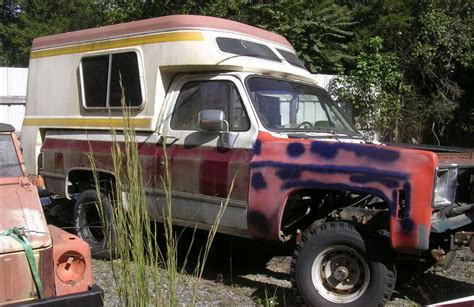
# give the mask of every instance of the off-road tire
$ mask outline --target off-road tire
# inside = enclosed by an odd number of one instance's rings
[[[307,232],[297,246],[291,263],[291,274],[293,286],[297,289],[302,300],[310,306],[383,306],[390,298],[395,286],[396,279],[394,267],[389,260],[385,247],[375,238],[364,238],[351,224],[340,222],[328,222]],[[339,268],[343,268],[343,272],[353,271],[358,273],[350,273],[355,280],[353,290],[342,290],[349,293],[341,295],[338,288],[350,278],[339,283],[335,278],[336,270],[332,271],[333,265],[328,259],[323,266],[323,261],[332,255],[334,264]],[[341,257],[349,258],[349,265],[344,266],[337,264],[338,259],[344,261]],[[336,282],[336,286],[332,288],[331,282]],[[365,272],[368,272],[368,279],[366,276]],[[351,269],[346,271],[346,267]]]
[[[81,193],[74,206],[74,216],[73,220],[76,233],[79,237],[88,243],[90,247],[92,256],[97,259],[113,259],[115,255],[114,249],[116,241],[116,233],[112,223],[112,208],[108,197],[102,194],[100,202],[96,190],[92,189],[88,189]],[[100,205],[102,209],[102,217],[99,211]]]

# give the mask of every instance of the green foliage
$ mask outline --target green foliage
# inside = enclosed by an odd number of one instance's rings
[[[152,1],[146,1],[134,0],[130,1],[124,0],[100,0],[95,2],[94,6],[102,13],[102,24],[112,24],[167,15],[182,14],[188,14],[205,15],[226,18],[231,18],[239,15],[242,10],[245,10],[245,5],[249,2],[244,0],[232,0],[228,1],[222,0],[214,0],[210,1],[200,0],[174,0]]]
[[[373,131],[377,133],[380,138],[384,138],[388,133],[394,129],[401,119],[400,116],[403,106],[404,98],[411,90],[410,86],[404,84],[403,75],[398,64],[398,57],[393,53],[382,53],[383,40],[379,37],[370,38],[370,47],[368,52],[362,52],[356,59],[356,67],[352,70],[348,76],[341,76],[336,79],[339,94],[353,104],[355,111],[355,119],[360,129],[369,133]]]
[[[411,28],[412,23],[416,18],[416,8],[412,5],[410,0],[406,1],[395,1],[373,0],[359,1],[348,0],[344,1],[337,1],[348,6],[352,13],[354,20],[358,22],[352,28],[355,34],[355,39],[349,43],[349,49],[351,54],[356,54],[368,47],[370,38],[377,36],[381,37],[384,41],[384,47],[386,51],[396,52],[402,50],[406,47],[406,42],[410,40],[414,33]]]
[[[269,293],[269,292],[266,286],[264,289],[264,298],[259,298],[255,300],[256,305],[259,306],[268,307],[272,307],[279,306],[278,297],[276,293],[277,293],[278,288],[275,288],[273,294]]]
[[[392,53],[398,58],[397,62],[404,84],[410,86],[410,92],[401,93],[403,101],[398,128],[398,140],[409,142],[439,143],[447,145],[470,146],[474,144],[462,136],[471,133],[472,119],[464,114],[472,113],[472,104],[466,102],[472,100],[472,93],[463,81],[467,76],[466,72],[472,70],[473,54],[472,42],[473,22],[471,13],[472,9],[472,2],[460,1],[420,1],[416,0],[398,1],[371,0],[365,1],[349,1],[341,0],[337,2],[346,5],[353,11],[354,19],[359,22],[353,27],[355,38],[349,45],[350,53],[356,54],[368,49],[371,36],[380,36],[384,42],[382,53]],[[356,60],[346,66],[346,70],[358,69]],[[455,136],[454,127],[458,128],[457,137]],[[461,108],[461,113],[455,110]]]
[[[98,25],[98,16],[89,0],[64,0],[52,1],[30,0],[18,0],[16,1],[3,1],[2,9],[3,20],[0,26],[0,38],[1,44],[0,55],[0,66],[21,66],[26,67],[28,63],[30,49],[33,38],[47,35],[57,33],[67,32],[89,27],[93,27]]]
[[[346,50],[347,47],[346,43],[352,35],[350,28],[354,23],[352,19],[350,11],[345,7],[337,5],[332,0],[316,1],[303,1],[281,0],[268,4],[251,6],[251,10],[247,14],[239,17],[243,22],[276,32],[286,37],[295,48],[298,54],[306,64],[308,69],[314,73],[319,72],[333,72],[337,70],[337,65],[344,59],[350,57]]]
[[[472,23],[468,24],[460,15],[448,15],[446,11],[438,8],[430,8],[420,16],[417,23],[419,31],[413,46],[412,57],[413,64],[417,68],[418,78],[414,80],[418,85],[421,93],[429,93],[431,98],[427,106],[427,111],[430,115],[427,119],[428,123],[434,123],[441,134],[446,124],[453,120],[453,112],[458,106],[457,99],[464,94],[455,77],[457,68],[472,65],[473,55],[472,46]]]

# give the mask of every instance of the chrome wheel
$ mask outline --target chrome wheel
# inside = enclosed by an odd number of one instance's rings
[[[370,281],[370,273],[368,264],[362,256],[354,249],[348,246],[339,245],[335,245],[325,249],[320,253],[316,257],[311,268],[311,276],[314,287],[322,297],[331,302],[340,304],[349,303],[360,298],[367,289]]]

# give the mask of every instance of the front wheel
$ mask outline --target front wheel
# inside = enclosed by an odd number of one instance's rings
[[[371,306],[384,305],[390,297],[395,287],[395,275],[392,266],[388,264],[385,254],[384,247],[370,240],[366,242],[358,231],[350,224],[339,222],[330,222],[315,228],[308,232],[297,246],[292,259],[291,271],[294,284],[304,301],[311,306]]]
[[[82,239],[88,243],[91,249],[91,253],[94,258],[101,259],[109,259],[113,258],[115,254],[114,251],[116,239],[116,234],[112,224],[112,208],[108,197],[103,195],[99,198],[96,190],[90,189],[81,193],[74,206],[74,225],[77,235]]]

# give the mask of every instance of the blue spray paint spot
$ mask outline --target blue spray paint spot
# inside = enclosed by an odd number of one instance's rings
[[[353,148],[347,150],[353,150],[357,156],[365,156],[373,160],[381,162],[393,162],[399,159],[400,153],[397,151],[380,147],[374,146],[359,146],[351,144],[344,144],[349,145]]]
[[[403,187],[405,194],[405,216],[411,216],[411,194],[412,190],[411,186],[412,185],[407,182],[406,182]]]
[[[337,154],[338,150],[337,143],[323,142],[312,142],[311,147],[311,152],[327,159],[333,159]]]
[[[296,179],[300,178],[301,174],[301,173],[299,170],[291,168],[285,168],[278,170],[276,173],[276,175],[280,177],[280,179],[284,180],[291,179]]]
[[[248,215],[248,220],[249,226],[252,226],[256,228],[258,232],[262,235],[266,235],[270,233],[271,229],[271,227],[268,218],[260,212],[256,211],[250,211]]]
[[[380,170],[373,168],[362,166],[352,166],[330,165],[302,164],[292,163],[288,163],[273,161],[255,161],[250,163],[250,164],[253,169],[269,167],[284,168],[289,168],[296,169],[302,171],[308,171],[316,173],[327,174],[350,174],[348,175],[357,174],[364,174],[376,176],[387,176],[395,178],[401,180],[408,180],[409,178],[408,174],[403,173],[394,171]]]
[[[262,173],[258,172],[256,173],[254,173],[251,180],[251,184],[254,189],[257,190],[263,189],[267,187],[267,185]]]
[[[297,157],[303,154],[305,150],[304,145],[300,143],[290,143],[287,148],[287,152],[289,156],[293,157]]]
[[[400,220],[400,224],[402,229],[405,233],[411,233],[415,228],[415,224],[413,220],[409,218],[405,219]]]
[[[382,146],[375,146],[355,144],[345,143],[337,143],[320,141],[318,142],[313,142],[311,146],[311,151],[316,154],[327,159],[333,159],[337,154],[339,150],[344,150],[353,152],[359,157],[367,157],[372,160],[380,162],[393,162],[399,159],[400,155],[398,151],[381,147]]]
[[[397,180],[390,179],[377,176],[365,175],[351,175],[350,178],[351,182],[359,183],[361,184],[365,184],[374,182],[376,183],[378,182],[389,188],[397,188],[399,185]]]
[[[255,155],[260,155],[261,153],[261,148],[262,144],[260,140],[258,139],[257,139],[254,145],[253,150]]]
[[[397,213],[397,203],[399,195],[399,191],[398,190],[394,190],[392,193],[392,200],[391,204],[389,208],[390,214],[395,217],[396,217]]]

